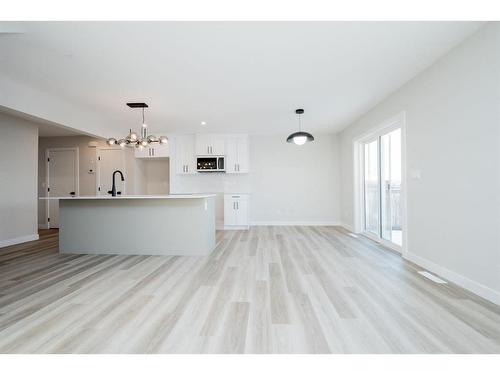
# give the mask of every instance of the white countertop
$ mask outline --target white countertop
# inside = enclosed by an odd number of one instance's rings
[[[38,199],[49,199],[72,200],[100,200],[113,199],[111,200],[120,199],[122,200],[127,199],[193,199],[214,197],[216,194],[174,194],[170,195],[127,195],[112,197],[111,195],[95,196],[77,196],[73,197],[69,196],[61,197],[41,197]]]

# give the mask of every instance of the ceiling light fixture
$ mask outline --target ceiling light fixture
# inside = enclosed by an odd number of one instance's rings
[[[314,137],[309,133],[301,131],[301,116],[304,112],[304,110],[302,109],[296,109],[295,112],[298,116],[299,126],[299,131],[292,134],[288,136],[287,141],[287,142],[291,143],[295,143],[297,145],[302,145],[308,142],[314,141]]]
[[[206,122],[204,121],[202,121],[201,124],[201,126],[206,126]]]
[[[142,125],[140,131],[140,139],[138,134],[134,132],[130,129],[129,134],[125,138],[117,140],[114,138],[110,138],[106,141],[108,145],[113,145],[117,144],[121,147],[134,147],[142,149],[142,148],[147,147],[152,143],[167,144],[169,139],[165,136],[156,137],[156,136],[147,134],[147,125],[145,121],[145,109],[149,106],[145,103],[126,103],[131,108],[142,108]]]

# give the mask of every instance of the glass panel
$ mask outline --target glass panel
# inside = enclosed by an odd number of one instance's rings
[[[379,204],[380,200],[379,185],[379,165],[378,144],[378,140],[373,141],[364,145],[364,187],[365,221],[365,230],[379,236],[380,234],[380,208]]]
[[[380,137],[381,151],[381,198],[382,238],[393,242],[401,246],[402,242],[401,209],[401,129],[397,129]]]

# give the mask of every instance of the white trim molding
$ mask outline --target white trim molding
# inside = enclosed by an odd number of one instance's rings
[[[250,224],[252,226],[341,226],[341,223],[337,221],[255,221]]]
[[[10,239],[0,241],[0,248],[1,248],[14,245],[31,241],[38,240],[40,235],[36,234],[31,234],[33,235],[28,235]]]
[[[457,273],[426,259],[414,254],[408,252],[403,258],[414,263],[423,268],[475,294],[495,304],[500,305],[500,292]]]
[[[340,223],[339,225],[345,229],[346,230],[352,233],[357,234],[353,226],[349,224],[345,223]]]

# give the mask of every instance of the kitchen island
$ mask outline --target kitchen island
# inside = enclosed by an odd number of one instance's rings
[[[75,254],[113,254],[136,255],[208,255],[215,247],[215,225],[214,194],[198,194],[194,195],[118,196],[87,196],[59,198],[59,219],[60,223],[59,236],[60,252]]]

